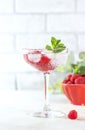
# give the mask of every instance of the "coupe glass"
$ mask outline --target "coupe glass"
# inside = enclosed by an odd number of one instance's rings
[[[67,49],[60,53],[53,53],[44,49],[24,49],[24,53],[23,56],[25,61],[32,66],[43,73],[44,77],[44,101],[45,99],[44,104],[44,106],[42,111],[40,112],[36,112],[32,115],[36,117],[51,118],[55,117],[59,116],[58,117],[63,115],[63,113],[61,113],[63,112],[59,113],[56,111],[51,110],[51,108],[49,106],[47,96],[47,92],[48,82],[50,81],[48,81],[50,73],[54,70],[60,65],[64,64],[66,60],[67,54]]]

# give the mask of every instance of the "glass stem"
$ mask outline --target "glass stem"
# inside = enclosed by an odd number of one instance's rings
[[[48,88],[49,78],[49,74],[45,73],[44,74],[44,101],[45,99],[44,104],[43,111],[45,111],[45,112],[50,110],[48,103]]]

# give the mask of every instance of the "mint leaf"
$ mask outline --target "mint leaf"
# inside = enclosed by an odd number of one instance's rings
[[[77,62],[78,66],[85,66],[85,60],[80,60],[82,61]]]
[[[51,37],[51,43],[53,50],[57,45],[57,39],[53,37]]]
[[[51,37],[51,44],[53,49],[57,48],[56,47],[57,45],[58,47],[58,45],[61,41],[62,40],[58,40],[54,37]]]
[[[51,46],[47,45],[46,46],[45,48],[48,50],[52,50]]]
[[[50,45],[46,45],[45,49],[46,48],[48,50],[52,51],[54,53],[59,53],[63,51],[63,49],[64,51],[66,47],[62,42],[61,44],[61,40],[56,39],[55,37],[51,37],[51,47]]]
[[[55,43],[56,45],[57,39],[55,37],[51,37],[51,43]]]
[[[66,49],[62,47],[63,48],[59,47],[58,47],[53,50],[51,51],[54,53],[59,53],[63,51],[64,50]]]
[[[83,66],[79,64],[80,65],[76,64],[72,64],[71,67],[72,65],[73,73],[74,73],[78,74],[82,76],[83,75],[85,75],[85,66]]]
[[[73,72],[74,73],[78,73],[79,68],[77,64],[71,64],[71,65]]]
[[[80,52],[79,55],[80,60],[81,59],[85,59],[85,52]]]
[[[57,40],[57,44],[61,42],[61,40]]]
[[[58,47],[64,47],[66,46],[62,43],[58,44]]]
[[[85,75],[85,66],[80,66],[78,72],[79,75]]]

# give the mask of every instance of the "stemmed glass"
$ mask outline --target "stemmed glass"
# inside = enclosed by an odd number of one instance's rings
[[[54,70],[60,65],[64,63],[65,63],[65,62],[67,55],[67,50],[66,48],[63,52],[59,53],[56,54],[44,49],[24,49],[23,57],[24,57],[25,62],[26,62],[37,69],[37,70],[41,71],[44,75],[44,101],[45,99],[43,110],[40,112],[35,112],[33,115],[33,116],[38,117],[50,118],[53,117],[51,118],[58,116],[56,112],[58,111],[55,111],[55,112],[51,110],[48,104],[47,94],[47,90],[49,79],[49,74]],[[62,115],[62,112],[61,113]]]

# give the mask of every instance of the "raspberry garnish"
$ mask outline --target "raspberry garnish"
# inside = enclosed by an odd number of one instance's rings
[[[73,119],[71,120],[77,119],[78,115],[76,110],[72,110],[67,114],[69,115],[67,115],[69,119]]]
[[[45,55],[43,54],[42,53],[41,60],[39,62],[43,64],[44,66],[44,64],[48,64],[49,63],[51,59]]]

